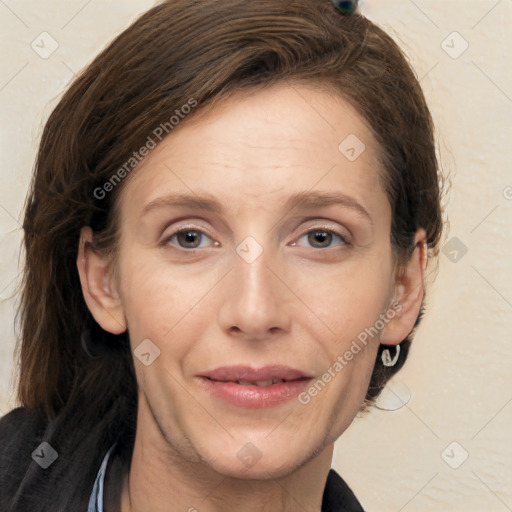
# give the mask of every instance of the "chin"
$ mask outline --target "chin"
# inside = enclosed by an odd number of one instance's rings
[[[213,453],[209,450],[207,455],[202,458],[213,470],[220,474],[233,478],[263,480],[267,480],[285,477],[304,464],[305,453],[303,449],[296,453],[291,450],[289,445],[284,445],[280,443],[282,448],[278,449],[266,440],[262,439],[261,442],[257,441],[232,442]]]
[[[295,465],[290,461],[284,461],[282,460],[274,462],[264,462],[262,458],[252,465],[248,464],[242,464],[239,460],[233,461],[233,459],[221,460],[218,459],[211,463],[212,469],[218,473],[231,478],[245,480],[259,480],[263,481],[284,478],[293,472],[295,468],[301,465],[297,460]]]

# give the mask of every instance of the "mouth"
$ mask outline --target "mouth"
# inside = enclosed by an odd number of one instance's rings
[[[300,370],[286,366],[274,364],[256,368],[246,365],[222,366],[199,375],[197,376],[207,378],[213,381],[222,382],[230,382],[242,385],[255,385],[263,387],[281,383],[313,378],[309,374]]]
[[[305,380],[311,380],[306,377],[298,379],[283,379],[277,378],[266,380],[257,381],[241,380],[220,380],[206,377],[204,377],[213,382],[234,383],[243,386],[269,387],[273,385],[278,384],[290,382],[295,382]]]
[[[222,367],[197,376],[204,390],[211,396],[231,405],[252,409],[258,409],[280,405],[298,395],[307,385],[313,377],[305,372],[284,366],[274,365],[257,369],[247,366],[240,366]]]

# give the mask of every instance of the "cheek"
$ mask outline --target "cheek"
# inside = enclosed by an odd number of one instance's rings
[[[132,346],[136,346],[142,340],[148,338],[155,342],[160,349],[164,350],[166,345],[172,342],[174,355],[179,356],[180,345],[185,346],[188,339],[199,333],[208,320],[203,305],[203,300],[218,280],[214,272],[204,273],[195,277],[189,273],[185,273],[178,267],[171,267],[134,251],[121,264],[121,274],[123,278],[121,288],[122,301],[130,335]]]
[[[297,295],[304,303],[317,319],[315,328],[322,324],[327,327],[328,338],[332,341],[334,335],[335,337],[333,348],[340,350],[366,328],[373,326],[380,314],[384,312],[389,302],[392,288],[392,275],[391,258],[387,258],[383,252],[383,258],[376,258],[370,257],[356,261],[345,262],[337,266],[321,266],[304,268],[296,277]]]

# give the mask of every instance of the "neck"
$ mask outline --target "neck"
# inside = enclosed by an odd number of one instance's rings
[[[226,512],[243,510],[247,512],[295,512],[298,507],[305,512],[320,512],[323,494],[332,459],[333,443],[328,445],[300,466],[286,471],[281,470],[275,477],[269,473],[267,478],[252,479],[241,473],[222,474],[212,469],[205,461],[199,460],[180,446],[174,447],[165,439],[161,431],[144,409],[150,407],[140,399],[137,430],[131,464],[129,469],[122,479],[120,494],[121,512],[170,512],[174,511],[201,512]]]

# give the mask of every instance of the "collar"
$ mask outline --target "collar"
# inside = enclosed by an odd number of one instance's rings
[[[115,446],[115,444],[110,447],[110,448],[105,455],[97,475],[90,498],[87,512],[104,512],[104,486],[105,476],[110,456]]]

